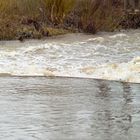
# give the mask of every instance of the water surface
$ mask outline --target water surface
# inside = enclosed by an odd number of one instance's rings
[[[140,131],[140,85],[138,84],[123,83],[117,82],[112,82],[100,80],[85,79],[63,78],[26,77],[0,77],[0,139],[3,140],[94,140],[139,140],[140,136],[139,129]]]
[[[97,35],[75,34],[70,34],[38,41],[36,40],[32,40],[21,43],[17,41],[12,41],[8,42],[6,41],[0,42],[0,75],[25,76],[51,76],[74,77],[91,78],[111,80],[123,81],[127,82],[140,83],[140,30],[130,30],[128,31],[112,33],[98,33]]]

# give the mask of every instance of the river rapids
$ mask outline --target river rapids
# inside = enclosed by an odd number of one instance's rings
[[[113,33],[99,33],[95,35],[77,34],[71,34],[40,40],[28,40],[23,42],[15,41],[0,41],[0,76],[54,76],[67,77],[90,78],[111,80],[127,82],[140,83],[140,30],[128,30],[130,31],[125,31]]]

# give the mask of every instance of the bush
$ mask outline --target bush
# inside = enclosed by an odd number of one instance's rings
[[[30,20],[30,19],[37,23],[41,26],[50,26],[54,28],[55,27],[59,27],[67,29],[74,30],[78,29],[85,32],[94,33],[99,30],[114,31],[117,27],[118,29],[120,15],[122,15],[121,8],[122,5],[121,0],[0,0],[0,29],[2,30],[3,38],[7,34],[9,29],[10,34],[9,34],[11,39],[12,38],[11,36],[16,34],[16,31],[13,32],[12,26],[13,26],[15,30],[20,27],[22,27],[23,22],[22,21]],[[31,24],[27,26],[32,26],[32,24]],[[5,30],[6,34],[4,32]]]
[[[44,6],[45,10],[45,12],[50,21],[57,24],[59,23],[63,23],[63,22],[66,17],[71,11],[74,7],[75,1],[76,0],[42,0],[42,5]]]

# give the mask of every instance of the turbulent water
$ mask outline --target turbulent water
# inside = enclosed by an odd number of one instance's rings
[[[140,30],[130,30],[125,32],[115,33],[99,33],[96,35],[72,34],[51,38],[44,40],[36,41],[38,40],[32,40],[21,43],[17,41],[6,41],[0,42],[0,75],[25,76],[50,76],[73,77],[89,78],[102,79],[113,80],[129,82],[140,83]]]
[[[132,30],[118,33],[99,33],[96,35],[74,34],[50,38],[43,40],[32,40],[23,42],[15,41],[4,41],[0,42],[0,125],[0,140],[86,140],[135,140],[139,140],[140,136],[139,129],[140,131],[140,93],[139,95],[140,87],[140,30]],[[122,82],[108,81],[109,80],[126,81]],[[107,79],[105,80],[93,80],[95,79]]]

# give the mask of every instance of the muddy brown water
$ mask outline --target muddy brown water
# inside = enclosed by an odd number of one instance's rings
[[[36,77],[0,77],[0,140],[139,140],[140,138],[140,84],[135,84],[98,80],[88,79],[66,78],[58,78]]]

